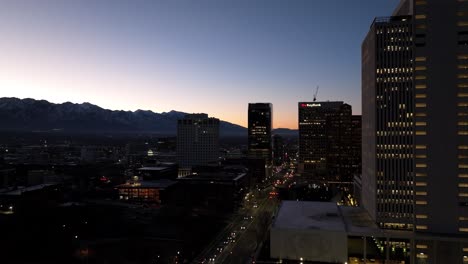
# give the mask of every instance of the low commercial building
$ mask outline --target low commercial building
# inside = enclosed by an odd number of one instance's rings
[[[26,187],[11,187],[3,189],[0,189],[0,214],[11,214],[13,213],[30,214],[49,208],[57,206],[62,200],[62,193],[60,185],[51,183],[47,184],[42,184]]]
[[[361,207],[339,206],[334,203],[326,202],[313,202],[283,201],[271,229],[270,252],[271,259],[278,260],[290,260],[317,263],[380,263],[419,264],[434,263],[428,260],[437,258],[436,263],[456,263],[463,264],[468,263],[468,239],[457,236],[442,236],[435,234],[426,234],[403,230],[397,230],[381,229],[371,218],[367,211]]]
[[[175,198],[176,198],[175,203],[194,210],[202,214],[214,214],[232,211],[239,206],[248,188],[248,180],[247,173],[243,172],[237,172],[221,171],[221,172],[193,174],[182,178],[177,179],[178,183]]]
[[[154,166],[150,166],[144,167],[137,169],[137,173],[146,181],[150,180],[169,179],[176,179],[178,176],[178,167],[177,163],[165,162],[161,162],[159,163],[158,163]]]
[[[151,203],[159,205],[166,203],[166,195],[169,191],[170,187],[177,183],[174,181],[168,180],[146,181],[133,180],[126,183],[117,186],[119,200],[132,202],[145,203]]]
[[[332,203],[308,202],[284,201],[281,206],[280,210],[271,230],[271,257],[276,259],[285,260],[293,260],[316,261],[330,263],[343,263],[347,261],[348,252],[347,249],[347,235],[345,226],[342,217],[336,204]]]

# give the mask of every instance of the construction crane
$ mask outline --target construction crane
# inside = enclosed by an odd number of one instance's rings
[[[313,102],[315,102],[317,98],[317,95],[319,90],[319,86],[317,86],[316,89],[315,94],[314,92]]]

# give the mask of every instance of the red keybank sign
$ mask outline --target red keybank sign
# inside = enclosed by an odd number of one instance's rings
[[[320,104],[313,103],[311,104],[307,104],[303,103],[302,105],[301,103],[301,107],[305,108],[308,107],[319,107],[322,105]]]

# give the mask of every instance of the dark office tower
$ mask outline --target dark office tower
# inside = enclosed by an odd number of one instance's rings
[[[362,124],[360,115],[351,115],[351,122],[350,131],[351,135],[349,148],[348,153],[349,160],[348,167],[350,171],[350,175],[361,174],[362,158],[362,127],[361,129]]]
[[[284,149],[284,138],[279,135],[274,135],[273,138],[273,157],[274,165],[278,166],[282,164],[284,161],[285,150]]]
[[[397,16],[386,18],[376,18],[362,46],[362,122],[363,131],[362,202],[371,215],[382,227],[413,230],[414,161],[413,157],[414,137],[413,114],[414,110],[412,21],[410,16]]]
[[[219,119],[213,118],[208,118],[208,114],[187,114],[184,119],[178,120],[177,133],[177,160],[180,168],[191,168],[192,166],[207,165],[208,163],[217,162],[219,157]]]
[[[376,18],[362,46],[362,80],[363,144],[362,201],[364,206],[381,226],[388,228],[415,230],[417,259],[426,263],[468,263],[468,166],[468,0],[402,0],[391,18]]]
[[[342,102],[299,102],[298,106],[299,110],[299,171],[306,175],[312,176],[315,180],[328,182],[329,181],[350,181],[352,175],[347,175],[346,165],[349,161],[349,147],[351,143],[351,106]]]
[[[248,145],[249,157],[254,158],[258,158],[265,159],[267,164],[271,163],[272,157],[272,137],[271,133],[272,127],[272,104],[268,103],[250,103],[248,110]]]

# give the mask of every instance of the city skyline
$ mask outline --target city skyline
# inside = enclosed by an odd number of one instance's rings
[[[5,1],[0,12],[0,32],[7,41],[0,43],[0,54],[5,59],[0,62],[0,85],[3,89],[2,96],[11,97],[42,99],[55,103],[71,102],[76,103],[88,102],[112,110],[135,110],[201,112],[246,127],[248,116],[244,114],[248,103],[271,102],[275,108],[273,128],[297,128],[297,102],[312,100],[316,85],[320,85],[318,100],[342,100],[352,105],[356,114],[360,114],[360,47],[369,25],[374,17],[388,14],[399,1],[369,1],[356,5],[347,1],[269,1],[267,6],[264,1],[243,1],[227,2],[203,1],[194,3],[138,1],[131,4],[127,1],[102,1],[86,2],[58,1]]]
[[[201,0],[197,1],[111,0],[3,0],[0,12],[0,57],[0,87],[4,87],[0,100],[0,246],[4,263],[111,263],[115,264],[178,263],[234,264],[257,263],[329,263],[468,264],[468,0]]]

